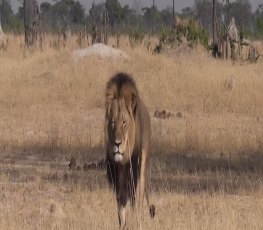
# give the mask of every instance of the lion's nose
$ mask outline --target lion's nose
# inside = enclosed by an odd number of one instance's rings
[[[117,139],[117,140],[114,141],[115,145],[118,147],[121,145],[122,141]]]

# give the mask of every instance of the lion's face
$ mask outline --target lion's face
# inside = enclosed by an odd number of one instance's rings
[[[135,129],[134,120],[131,111],[127,106],[123,97],[112,101],[111,106],[109,113],[107,128],[108,136],[108,141],[107,146],[109,157],[114,161],[121,164],[126,162],[130,160],[131,154],[133,152],[133,148],[135,139]]]

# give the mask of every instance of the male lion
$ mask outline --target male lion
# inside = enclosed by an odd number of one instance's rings
[[[106,89],[106,100],[105,104],[106,108],[105,124],[106,134],[106,145],[107,153],[106,157],[107,167],[107,175],[109,182],[113,187],[116,193],[116,197],[118,206],[118,215],[120,228],[123,229],[126,223],[125,216],[125,208],[129,199],[133,208],[135,203],[136,189],[138,184],[139,198],[138,207],[140,211],[143,204],[144,194],[146,198],[151,217],[153,218],[155,214],[155,206],[149,204],[148,183],[146,183],[148,168],[150,157],[150,138],[151,134],[150,125],[150,119],[149,114],[142,100],[140,99],[137,88],[133,79],[128,75],[124,73],[118,73],[108,81]]]

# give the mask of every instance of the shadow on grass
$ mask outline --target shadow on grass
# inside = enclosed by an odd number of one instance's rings
[[[84,163],[89,162],[96,162],[105,156],[103,148],[100,145],[92,148],[87,147],[63,148],[58,147],[42,146],[36,145],[31,145],[15,147],[14,146],[3,149],[0,149],[0,176],[3,175],[8,178],[9,182],[13,183],[26,182],[32,182],[38,180],[48,183],[61,183],[66,186],[78,186],[84,189],[93,190],[99,188],[104,188],[108,187],[105,170],[91,170],[87,171],[83,170]],[[69,164],[71,157],[76,158],[77,162],[76,170],[69,170]]]
[[[170,153],[162,155],[158,154],[154,155],[152,159],[152,172],[153,190],[158,192],[161,188],[167,191],[184,192],[215,192],[213,191],[225,192],[233,194],[257,189],[263,185],[263,154],[259,153],[240,155],[229,158],[221,156],[222,157],[213,157],[203,156],[199,154],[195,156],[190,156]]]
[[[151,188],[153,192],[164,192],[162,191],[181,193],[220,192],[234,194],[241,192],[250,192],[262,187],[263,181],[263,154],[252,154],[240,155],[233,157],[210,157],[199,154],[191,156],[173,153],[162,153],[153,154],[151,161]],[[105,170],[83,170],[84,163],[91,162],[98,162],[106,155],[103,146],[90,147],[64,148],[53,148],[34,145],[21,148],[16,148],[2,149],[0,162],[2,166],[0,172],[8,176],[11,182],[22,182],[33,181],[38,177],[47,182],[54,183],[62,183],[68,185],[80,186],[84,189],[88,189],[93,190],[97,188],[107,188],[107,183]],[[69,170],[69,161],[72,156],[76,157],[78,166],[75,170]]]

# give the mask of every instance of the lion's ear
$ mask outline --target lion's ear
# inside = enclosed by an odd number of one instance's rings
[[[124,94],[124,98],[126,105],[130,110],[131,108],[131,112],[134,113],[135,111],[136,106],[137,102],[137,96],[136,92],[132,91],[134,90],[128,90],[130,91],[126,91]]]
[[[109,117],[111,108],[112,106],[113,101],[116,97],[116,90],[113,88],[108,88],[106,91],[105,105],[106,113],[106,117]]]

